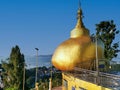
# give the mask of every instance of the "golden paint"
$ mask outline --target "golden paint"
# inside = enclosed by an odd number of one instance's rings
[[[90,37],[89,34],[89,30],[84,27],[82,20],[82,11],[80,8],[78,11],[78,21],[75,28],[71,31],[71,33],[70,38],[59,45],[56,49],[52,57],[52,64],[57,68],[61,70],[73,70],[73,69],[77,64],[77,66],[81,65],[83,65],[79,67],[84,67],[89,68],[91,64],[89,63],[85,64],[81,64],[79,63],[83,63],[87,61],[92,61],[96,59],[96,53],[95,55],[96,51],[96,47],[95,43],[92,42]],[[98,52],[98,58],[103,58],[103,48],[101,46],[97,46]]]

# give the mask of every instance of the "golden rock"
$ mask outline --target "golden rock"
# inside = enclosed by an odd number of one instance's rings
[[[82,17],[82,11],[80,8],[78,11],[78,21],[75,28],[71,31],[71,33],[70,38],[59,45],[56,49],[52,57],[52,64],[57,68],[61,70],[74,70],[72,69],[76,66],[79,66],[85,68],[86,68],[89,69],[87,68],[91,67],[91,64],[89,63],[84,63],[90,61],[91,61],[91,62],[96,59],[96,44],[92,42],[90,37],[89,34],[89,30],[85,28],[84,24],[83,26]],[[101,46],[97,46],[97,53],[99,54],[99,58],[102,58],[103,56],[103,48]]]

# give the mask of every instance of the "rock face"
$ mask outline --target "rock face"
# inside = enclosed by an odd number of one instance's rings
[[[103,49],[102,45],[98,45],[96,46],[96,43],[92,41],[89,35],[89,30],[85,28],[84,24],[83,26],[82,17],[82,11],[80,8],[78,11],[78,21],[75,28],[71,31],[71,33],[70,38],[59,45],[56,49],[52,57],[52,64],[57,68],[64,71],[68,71],[73,70],[74,67],[77,66],[88,69],[93,67],[91,65],[91,64],[96,58],[96,49],[97,47],[97,51],[98,57],[99,59],[103,58]]]

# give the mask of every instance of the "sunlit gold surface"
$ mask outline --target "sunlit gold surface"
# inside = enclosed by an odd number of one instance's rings
[[[86,44],[90,42],[90,38],[88,37],[80,37],[78,38],[71,38],[67,40],[58,46],[58,47],[54,53],[53,57],[52,58],[52,62],[54,66],[61,70],[69,70],[73,69],[76,64],[79,63],[79,60],[82,60],[82,55],[83,57],[84,48],[88,45]]]
[[[57,68],[61,70],[72,70],[77,64],[77,66],[81,65],[80,63],[82,62],[83,63],[87,61],[90,61],[95,60],[96,56],[96,47],[95,43],[92,42],[89,35],[89,30],[84,27],[82,20],[82,13],[81,9],[79,10],[78,11],[78,21],[75,27],[71,32],[70,38],[59,45],[55,51],[52,58],[52,64]],[[98,58],[102,58],[103,56],[103,50],[101,46],[97,46],[98,52]],[[82,64],[82,68],[83,67],[89,68],[91,64],[89,63],[85,64]]]
[[[83,36],[88,36],[89,35],[89,31],[83,26],[85,25],[82,25],[82,23],[81,19],[78,19],[78,21],[76,26],[71,32],[70,38],[71,36],[71,38],[75,38]]]

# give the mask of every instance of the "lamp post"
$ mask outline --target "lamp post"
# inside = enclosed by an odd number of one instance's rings
[[[23,74],[23,90],[25,90],[25,61],[24,63]]]
[[[49,80],[49,90],[52,90],[52,62],[51,65],[50,76],[51,76]]]
[[[37,51],[36,60],[36,71],[35,82],[35,86],[36,88],[37,78],[38,66],[38,50],[40,49],[36,48],[34,49]]]
[[[97,47],[98,47],[97,43],[98,43],[97,39],[97,35],[95,36],[96,44],[96,69],[97,73],[96,71],[97,80],[96,78],[96,83],[99,84],[99,66],[98,55],[98,51]]]

